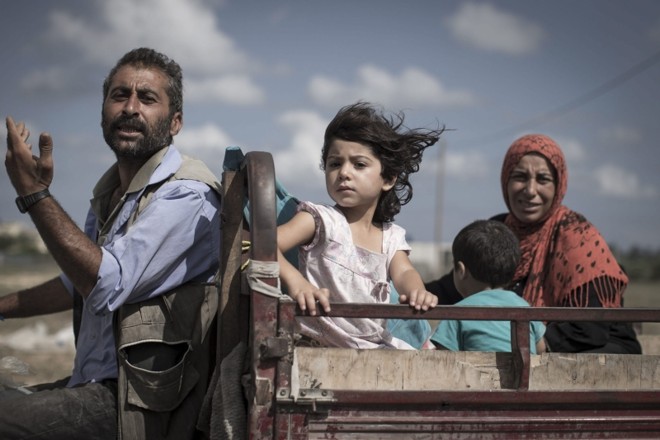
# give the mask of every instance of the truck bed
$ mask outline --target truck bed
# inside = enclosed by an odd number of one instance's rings
[[[239,170],[222,174],[225,193],[223,211],[225,235],[218,338],[218,363],[241,344],[247,347],[245,384],[246,436],[252,439],[457,439],[469,438],[520,439],[660,438],[660,355],[573,354],[549,353],[530,355],[528,323],[533,320],[550,321],[597,321],[660,322],[660,309],[497,308],[441,306],[421,314],[406,306],[388,305],[333,304],[330,316],[423,319],[500,319],[512,321],[512,353],[341,349],[300,347],[293,323],[303,313],[291,300],[276,294],[279,284],[276,272],[263,271],[276,263],[276,220],[274,170],[269,153],[247,153]],[[250,203],[249,227],[243,221],[243,208],[247,199]],[[251,243],[248,255],[241,250],[245,238]],[[239,269],[242,263],[249,264],[245,273]]]

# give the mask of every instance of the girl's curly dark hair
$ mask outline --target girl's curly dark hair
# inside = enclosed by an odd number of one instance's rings
[[[330,144],[337,139],[367,145],[382,164],[381,176],[387,181],[397,180],[393,188],[381,194],[374,216],[374,221],[380,223],[393,221],[395,215],[400,212],[401,207],[412,199],[413,189],[408,176],[419,170],[423,151],[437,142],[445,127],[436,130],[418,129],[408,129],[403,125],[404,115],[401,111],[389,118],[381,111],[368,102],[360,101],[354,104],[342,107],[326,128],[322,152],[321,169],[325,170]]]

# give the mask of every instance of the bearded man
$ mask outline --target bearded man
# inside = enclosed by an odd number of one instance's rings
[[[149,48],[137,48],[124,55],[111,70],[103,85],[102,127],[104,139],[116,156],[116,163],[97,181],[83,232],[79,229],[48,190],[54,175],[52,136],[43,132],[38,140],[39,156],[34,156],[28,141],[29,132],[24,123],[6,117],[7,137],[6,170],[16,191],[18,210],[29,215],[61,270],[61,275],[40,285],[0,298],[0,315],[5,318],[21,318],[73,309],[76,354],[72,376],[57,382],[0,393],[0,438],[88,439],[191,438],[195,435],[195,421],[209,378],[208,336],[218,303],[210,288],[217,274],[220,248],[220,183],[202,162],[183,156],[171,142],[183,126],[182,70],[176,62]]]

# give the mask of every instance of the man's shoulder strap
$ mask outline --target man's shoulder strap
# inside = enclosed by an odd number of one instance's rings
[[[194,180],[202,182],[206,184],[217,193],[221,195],[221,184],[215,175],[210,170],[204,162],[200,160],[191,158],[182,154],[183,161],[180,167],[168,181],[175,180]]]
[[[150,185],[145,189],[138,202],[138,206],[136,210],[129,220],[129,226],[136,220],[139,215],[149,203],[156,191],[164,184],[171,181],[180,180],[192,180],[204,183],[217,193],[219,197],[222,195],[222,188],[220,182],[203,161],[182,155],[183,160],[181,165],[175,173],[167,179],[157,183]]]

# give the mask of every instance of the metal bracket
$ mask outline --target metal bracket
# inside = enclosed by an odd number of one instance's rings
[[[289,354],[289,343],[286,338],[278,337],[268,337],[261,343],[260,348],[260,355],[262,359],[279,359]]]
[[[336,400],[332,391],[320,389],[299,389],[297,396],[291,396],[289,388],[280,388],[276,394],[278,402],[294,403],[298,405],[307,406],[311,406],[313,412],[317,412],[317,403],[328,403],[335,402]]]

